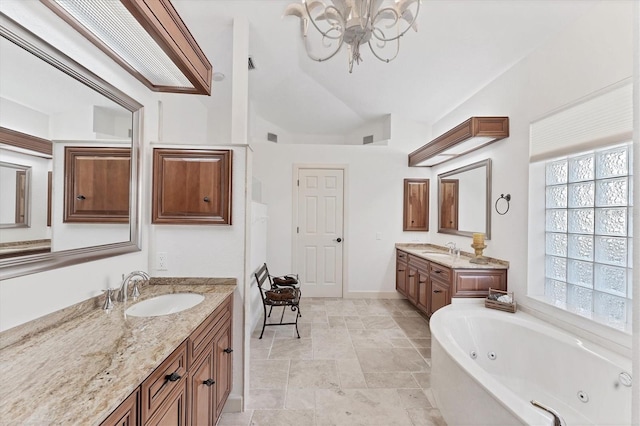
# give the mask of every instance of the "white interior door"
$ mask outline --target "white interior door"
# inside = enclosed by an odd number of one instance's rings
[[[342,297],[343,277],[343,250],[344,194],[344,169],[325,169],[299,168],[297,179],[298,200],[296,257],[297,268],[304,297]]]

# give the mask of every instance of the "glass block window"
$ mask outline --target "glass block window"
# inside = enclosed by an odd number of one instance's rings
[[[549,161],[545,164],[545,234],[545,297],[554,305],[621,329],[631,320],[632,232],[632,145],[629,143]]]

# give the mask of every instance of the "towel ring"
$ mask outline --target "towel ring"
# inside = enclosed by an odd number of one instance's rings
[[[496,200],[495,204],[495,208],[496,212],[500,215],[504,215],[509,211],[510,205],[511,195],[509,194],[501,194],[499,198]],[[505,204],[506,202],[506,208],[504,207],[499,207],[498,205],[500,201],[501,200],[506,200],[503,202],[499,204]]]

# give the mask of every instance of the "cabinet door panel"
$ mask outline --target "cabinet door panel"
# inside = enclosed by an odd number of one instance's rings
[[[507,287],[507,275],[506,270],[483,270],[481,271],[456,271],[454,279],[455,286],[454,291],[454,296],[459,297],[487,297],[490,288],[506,291]]]
[[[221,330],[214,340],[214,363],[216,386],[215,395],[216,421],[222,413],[223,408],[231,389],[232,381],[232,370],[231,325],[230,320]]]
[[[421,310],[427,314],[429,308],[430,292],[430,283],[429,276],[428,272],[418,270],[418,293],[416,306]]]
[[[172,394],[168,396],[168,397],[163,404],[157,411],[145,424],[145,426],[187,426],[188,417],[187,406],[187,381],[184,377],[180,382],[180,386],[176,388]]]
[[[414,267],[409,264],[408,268],[407,281],[407,296],[408,300],[414,304],[418,303],[417,302],[418,292],[418,270]]]
[[[403,231],[428,231],[429,217],[429,179],[404,179],[404,208]]]
[[[431,296],[429,314],[431,315],[439,309],[451,303],[451,292],[449,283],[445,283],[431,278]]]
[[[201,361],[190,375],[191,385],[190,383],[191,399],[191,423],[194,425],[211,425],[216,423],[214,422],[215,408],[214,404],[215,398],[215,385],[213,363],[213,352],[211,351],[205,355]]]

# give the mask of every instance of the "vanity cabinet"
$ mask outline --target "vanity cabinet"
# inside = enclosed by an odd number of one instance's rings
[[[165,149],[156,148],[153,152],[153,197],[152,222],[156,224],[231,224],[231,194],[232,150],[225,150]]]
[[[450,304],[453,297],[487,297],[490,288],[502,290],[507,290],[507,269],[489,269],[485,268],[473,269],[451,268],[415,255],[396,249],[396,289],[421,311],[429,316],[442,307]]]
[[[168,425],[192,426],[216,425],[231,389],[232,381],[232,313],[233,297],[230,296],[204,321],[191,334],[184,342],[155,369],[133,394],[128,397],[100,426]]]
[[[86,147],[66,146],[65,151],[64,214],[63,221],[69,223],[129,223],[129,217],[131,153],[130,148]]]

